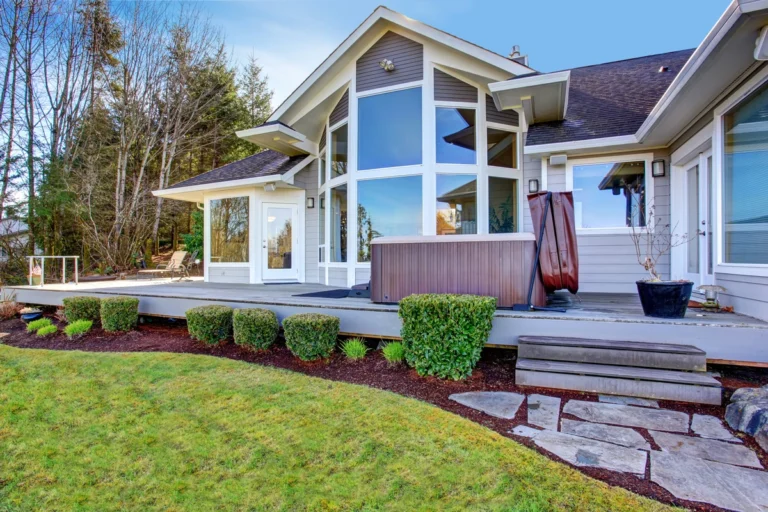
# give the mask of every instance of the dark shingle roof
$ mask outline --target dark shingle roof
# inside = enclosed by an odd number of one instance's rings
[[[291,157],[272,150],[267,150],[238,161],[230,163],[218,168],[180,182],[167,188],[171,189],[251,178],[278,175],[283,174],[291,169],[307,156],[301,155]]]
[[[528,146],[634,134],[638,129],[694,51],[691,49],[571,69],[568,103],[565,120],[534,124],[529,127],[526,144]],[[664,72],[658,72],[662,66],[669,68]]]

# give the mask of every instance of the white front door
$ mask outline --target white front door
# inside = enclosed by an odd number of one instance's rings
[[[284,280],[293,281],[299,279],[299,269],[298,264],[300,259],[298,255],[300,248],[298,217],[298,206],[294,204],[270,203],[263,203],[262,214],[262,272],[263,280]]]
[[[684,187],[685,211],[684,216],[685,224],[679,227],[680,234],[687,234],[688,241],[684,246],[684,277],[694,283],[694,289],[700,285],[713,283],[714,236],[713,229],[713,223],[714,215],[712,161],[711,152],[701,154],[684,168]]]

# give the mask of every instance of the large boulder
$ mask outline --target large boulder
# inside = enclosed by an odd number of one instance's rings
[[[752,435],[764,450],[768,451],[768,385],[761,388],[741,388],[732,394],[731,403],[726,407],[725,421],[734,429]]]

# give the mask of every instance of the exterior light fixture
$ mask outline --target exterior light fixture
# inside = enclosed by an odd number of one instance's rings
[[[661,177],[665,177],[665,161],[662,159],[657,159],[652,162],[652,175],[654,178]]]
[[[315,202],[314,197],[308,197],[306,203],[306,207],[309,209],[313,209],[315,205]]]
[[[395,66],[393,62],[391,60],[385,58],[385,59],[381,60],[379,64],[381,68],[388,72],[391,72],[395,70]]]
[[[268,183],[264,185],[264,191],[267,192],[272,192],[276,190],[276,186],[275,183]]]
[[[537,193],[539,190],[539,180],[537,179],[530,179],[529,182],[529,193]]]

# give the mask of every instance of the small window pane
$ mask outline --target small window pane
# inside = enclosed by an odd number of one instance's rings
[[[235,263],[248,262],[249,197],[236,197],[214,200],[210,200],[211,238],[211,263]]]
[[[436,163],[461,164],[476,164],[476,146],[475,109],[436,108]]]
[[[487,131],[488,153],[488,165],[491,166],[517,169],[517,133],[489,128]]]
[[[319,160],[319,167],[320,185],[322,186],[326,181],[326,168],[325,149],[321,150],[321,155],[323,155]]]
[[[768,264],[768,136],[768,86],[764,86],[735,109],[724,117],[725,145],[722,181],[724,248],[723,258],[725,263]]]
[[[477,179],[476,175],[437,175],[436,179],[437,187],[437,198],[436,231],[438,235],[459,234],[477,234],[477,228]]]
[[[707,178],[708,182],[707,189],[707,219],[706,233],[708,260],[707,271],[709,275],[713,275],[714,249],[714,235],[713,231],[715,206],[714,199],[713,178],[714,172],[712,166],[712,158],[710,155],[707,159]]]
[[[331,138],[331,158],[330,177],[333,178],[343,175],[347,173],[348,151],[348,127],[345,125],[333,131]]]
[[[690,240],[686,245],[687,251],[687,271],[690,273],[699,273],[699,240],[697,235],[699,228],[699,170],[698,166],[694,166],[686,171],[687,215],[687,234]]]
[[[422,234],[422,179],[420,175],[396,178],[369,180],[362,180],[358,182],[358,231],[357,235],[358,251],[357,259],[361,262],[370,261],[370,247],[372,239],[382,236],[406,236]]]
[[[363,170],[422,164],[422,88],[412,88],[405,90],[365,97],[358,99],[358,169]]]
[[[347,184],[331,189],[331,204],[330,261],[335,262],[347,262]]]
[[[577,228],[594,228],[639,227],[645,225],[645,163],[641,161],[573,166],[573,190],[576,224]]]
[[[517,222],[517,180],[511,179],[493,177],[489,177],[489,186],[488,190],[489,202],[489,234],[504,233],[512,233],[518,231]]]
[[[321,193],[319,199],[319,262],[321,263],[325,262],[325,246],[326,218],[325,220],[326,212],[326,193]]]

